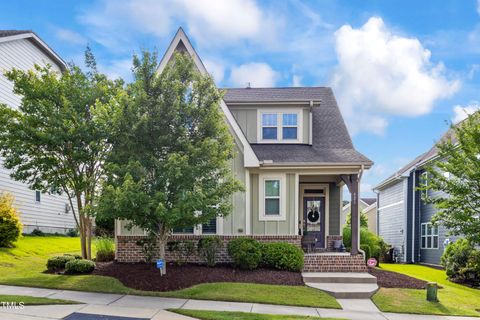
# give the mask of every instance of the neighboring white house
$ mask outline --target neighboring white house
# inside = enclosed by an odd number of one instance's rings
[[[10,179],[10,172],[1,165],[3,161],[0,158],[0,192],[7,192],[13,194],[15,198],[14,204],[21,214],[21,220],[24,226],[24,233],[30,233],[33,229],[38,228],[45,232],[56,233],[64,233],[70,229],[75,228],[75,221],[66,197],[45,194],[30,189],[26,184]],[[66,69],[66,63],[33,32],[29,30],[0,30],[0,104],[5,104],[15,109],[21,104],[21,98],[13,93],[13,84],[2,74],[13,68],[28,70],[33,68],[35,64],[43,66],[50,64],[54,70],[61,72]]]

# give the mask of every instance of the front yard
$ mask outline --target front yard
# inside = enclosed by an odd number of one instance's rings
[[[473,316],[480,317],[480,290],[471,288],[448,281],[446,276],[445,271],[419,265],[387,264],[382,264],[380,268],[404,274],[430,282],[436,282],[443,288],[438,291],[439,303],[426,301],[426,290],[390,288],[382,288],[376,293],[372,299],[380,310],[386,312],[393,312],[419,314],[450,315]]]
[[[18,241],[15,248],[8,249],[0,248],[0,284],[49,288],[97,292],[173,297],[198,299],[264,303],[284,305],[290,305],[332,308],[340,308],[338,302],[331,296],[319,290],[303,286],[289,286],[243,283],[206,283],[175,291],[161,292],[136,290],[125,286],[118,280],[112,277],[95,275],[78,275],[70,276],[44,273],[47,259],[52,256],[67,253],[80,253],[80,243],[78,238],[60,237],[37,237],[25,236]]]

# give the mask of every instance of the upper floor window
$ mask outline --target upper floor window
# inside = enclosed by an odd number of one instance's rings
[[[422,223],[421,226],[421,248],[424,249],[438,249],[438,226],[434,225],[431,224],[433,223]]]
[[[35,190],[35,201],[38,203],[42,202],[41,201],[41,192],[37,190],[36,192]]]
[[[261,120],[261,124],[260,141],[271,141],[294,142],[299,142],[299,124],[300,120],[299,117],[299,113],[291,112],[262,112],[260,122]]]
[[[429,179],[429,175],[426,171],[421,174],[421,181],[420,181],[423,187],[427,188],[428,189],[422,190],[422,195],[424,199],[427,199],[428,197],[428,191]]]
[[[265,113],[263,114],[262,115],[262,139],[266,140],[269,139],[273,140],[277,140],[278,130],[277,118],[278,118],[276,113]]]

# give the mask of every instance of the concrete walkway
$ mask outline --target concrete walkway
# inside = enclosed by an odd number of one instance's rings
[[[211,301],[126,295],[96,293],[22,287],[0,285],[0,294],[22,295],[64,299],[77,301],[85,304],[73,305],[27,306],[21,309],[5,308],[0,303],[0,319],[23,320],[67,319],[95,319],[97,315],[124,317],[131,319],[176,320],[193,320],[191,318],[171,313],[163,309],[174,308],[222,311],[237,311],[270,314],[301,315],[339,318],[357,320],[468,320],[478,320],[478,318],[442,316],[410,315],[405,314],[381,313],[371,301],[367,299],[337,299],[342,306],[343,310],[272,305],[252,303],[246,303]]]

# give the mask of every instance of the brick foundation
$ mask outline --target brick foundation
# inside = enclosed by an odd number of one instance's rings
[[[130,263],[141,262],[145,260],[140,246],[137,245],[137,241],[143,239],[143,236],[117,236],[116,256],[117,262]],[[166,261],[180,261],[194,263],[201,263],[205,262],[203,258],[198,255],[197,246],[199,240],[205,236],[199,235],[171,235],[168,241],[193,241],[195,248],[192,253],[187,256],[182,250],[175,250],[169,251],[167,245],[166,252]],[[254,236],[247,236],[263,243],[272,242],[285,242],[293,244],[301,248],[301,236],[294,236],[260,235]],[[219,236],[222,242],[222,244],[217,253],[217,261],[220,263],[227,263],[232,262],[227,252],[227,245],[230,240],[240,237],[241,236]],[[155,251],[155,259],[159,257],[158,246]]]
[[[305,254],[304,261],[304,272],[366,272],[367,269],[363,255],[359,255],[353,256],[348,253],[314,253],[310,254]]]

